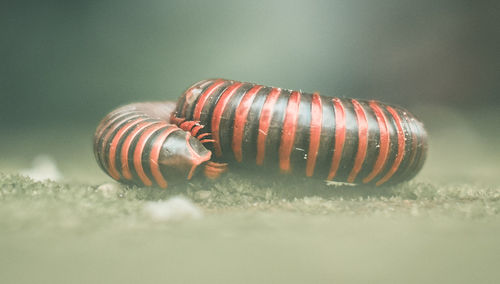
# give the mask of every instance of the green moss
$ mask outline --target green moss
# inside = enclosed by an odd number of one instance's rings
[[[176,195],[183,195],[191,199],[209,214],[223,214],[227,212],[286,212],[304,214],[342,216],[376,216],[380,215],[388,217],[409,216],[414,218],[424,216],[437,218],[450,217],[479,219],[498,216],[500,212],[500,192],[498,188],[473,185],[449,185],[441,186],[419,182],[412,182],[390,187],[380,188],[327,185],[322,182],[316,182],[308,180],[268,181],[262,180],[255,182],[250,178],[231,174],[217,181],[198,180],[184,185],[173,186],[167,190],[156,188],[128,187],[116,184],[109,184],[110,190],[100,186],[74,183],[58,183],[50,181],[35,182],[28,178],[17,175],[0,174],[0,218],[1,230],[52,228],[67,228],[81,230],[92,230],[99,227],[144,225],[149,223],[149,219],[141,214],[142,207],[146,201],[164,200]]]

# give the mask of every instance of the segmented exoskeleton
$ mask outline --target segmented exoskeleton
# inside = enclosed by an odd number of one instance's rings
[[[186,132],[174,124],[168,122],[176,104],[172,102],[155,102],[153,103],[140,103],[132,104],[116,109],[105,117],[98,126],[94,138],[94,151],[98,165],[114,179],[121,182],[149,186],[156,185],[163,188],[167,188],[168,182],[183,179],[190,179],[199,165],[203,164],[206,176],[216,176],[223,171],[224,165],[210,162],[211,152],[204,147],[202,142],[212,142],[208,137],[193,137],[190,132]]]
[[[212,135],[213,146],[207,147],[213,151],[217,160],[247,167],[253,165],[265,172],[269,172],[302,174],[308,177],[352,183],[381,185],[388,182],[393,183],[407,180],[416,175],[421,168],[426,157],[427,145],[427,136],[422,124],[411,114],[401,107],[389,105],[380,102],[322,96],[317,93],[309,93],[222,79],[212,79],[198,82],[184,92],[178,102],[171,121],[179,124],[191,121],[205,127],[203,131]]]

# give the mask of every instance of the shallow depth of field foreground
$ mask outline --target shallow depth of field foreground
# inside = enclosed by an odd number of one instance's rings
[[[241,177],[235,172],[215,182],[196,180],[166,190],[120,186],[101,173],[94,161],[89,145],[92,128],[60,129],[35,129],[31,132],[12,130],[11,135],[2,141],[7,157],[0,164],[7,173],[0,174],[0,283],[17,283],[135,283],[146,280],[174,283],[256,283],[260,282],[305,283],[331,282],[420,283],[492,283],[500,277],[499,267],[500,203],[498,138],[495,134],[483,135],[490,126],[478,123],[482,121],[498,122],[495,112],[483,112],[470,118],[446,109],[436,110],[427,107],[418,110],[425,118],[428,111],[438,118],[428,125],[431,140],[429,157],[423,172],[413,181],[390,188],[357,188],[301,179],[263,180],[258,177]],[[64,178],[61,182],[46,181],[38,182],[13,173],[23,167],[31,167],[29,157],[34,157],[41,144],[57,163]],[[34,134],[41,138],[37,142],[27,138]],[[67,141],[79,141],[70,146]],[[22,158],[15,154],[24,151]]]

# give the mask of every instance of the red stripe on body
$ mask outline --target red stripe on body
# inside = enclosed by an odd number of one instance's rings
[[[314,173],[316,162],[320,144],[320,140],[322,123],[322,107],[321,96],[317,93],[312,94],[311,109],[311,114],[310,133],[309,146],[307,160],[306,172],[306,176],[311,177]]]
[[[368,123],[365,111],[360,103],[356,99],[351,99],[357,117],[358,125],[358,148],[353,168],[350,173],[348,177],[347,182],[353,183],[361,170],[366,156],[367,151],[368,137]]]
[[[151,172],[157,184],[162,188],[167,188],[168,184],[160,170],[159,165],[159,158],[160,152],[165,141],[170,134],[175,131],[179,130],[179,128],[172,125],[170,125],[167,129],[162,132],[157,138],[151,150],[150,157],[150,164]]]
[[[265,155],[265,145],[268,132],[270,124],[272,117],[272,112],[275,104],[281,92],[281,88],[273,88],[267,96],[260,115],[257,142],[257,148],[256,165],[262,165],[264,161]]]
[[[216,105],[213,112],[212,118],[212,122],[211,126],[212,136],[214,140],[214,148],[216,156],[218,157],[222,156],[222,151],[220,143],[220,122],[224,111],[230,99],[243,84],[242,82],[236,82],[230,86],[223,92]]]
[[[136,114],[130,115],[129,113],[125,113],[119,116],[114,119],[113,118],[113,123],[111,123],[105,128],[107,128],[111,127],[103,138],[101,142],[100,149],[101,149],[100,154],[104,154],[106,147],[106,145],[112,134],[116,129],[117,125],[123,122],[124,120],[133,119],[137,118],[142,116],[140,114]],[[100,157],[103,161],[104,166],[108,166],[104,163],[104,158]],[[105,131],[101,132],[104,133],[104,132]]]
[[[112,141],[110,146],[108,155],[109,157],[109,170],[110,174],[113,178],[117,180],[120,179],[120,174],[116,168],[116,150],[119,142],[122,137],[123,137],[124,133],[137,124],[145,120],[145,118],[139,118],[129,122],[120,128],[120,129],[114,137]]]
[[[151,186],[152,182],[147,176],[142,166],[142,155],[147,141],[153,134],[153,133],[166,126],[166,123],[159,123],[159,124],[152,126],[144,131],[141,135],[135,149],[133,156],[133,161],[134,167],[137,173],[143,184],[147,186]]]
[[[213,81],[209,80],[204,80],[197,83],[197,84],[193,86],[184,93],[185,100],[184,103],[180,117],[184,118],[185,117],[187,108],[189,104],[193,103],[194,99],[193,98],[193,90],[203,88],[207,83],[211,83]]]
[[[132,175],[130,171],[130,167],[128,161],[128,156],[130,147],[133,140],[137,135],[138,133],[147,127],[159,122],[144,122],[139,124],[138,124],[136,128],[129,134],[123,144],[121,151],[122,170],[122,174],[125,179],[130,180],[132,179]]]
[[[300,100],[301,94],[297,91],[293,91],[289,98],[285,115],[282,133],[279,148],[279,154],[280,166],[281,172],[286,173],[290,172],[290,156],[292,151],[295,138],[296,131],[297,125],[297,121],[299,113]]]
[[[380,147],[378,156],[373,168],[371,172],[363,179],[363,183],[367,183],[377,176],[383,168],[387,160],[389,152],[390,140],[390,135],[388,129],[388,121],[380,107],[375,101],[370,101],[369,105],[370,105],[376,116],[380,132]]]
[[[331,180],[335,177],[340,164],[345,138],[346,133],[345,116],[345,112],[344,107],[340,99],[334,98],[333,100],[335,112],[335,138],[334,153],[332,157],[332,162],[327,180]]]
[[[391,178],[398,169],[403,159],[404,154],[405,142],[405,135],[403,130],[401,124],[402,123],[400,118],[396,111],[392,108],[392,107],[388,106],[386,108],[391,114],[394,118],[397,126],[398,140],[398,150],[396,158],[390,170],[389,171],[383,178],[376,182],[377,187],[378,186],[386,182]]]
[[[132,114],[138,114],[135,111],[132,113],[133,110],[129,109],[125,109],[121,110],[117,111],[119,112],[113,113],[113,117],[112,117],[107,121],[105,123],[102,127],[99,127],[99,131],[97,132],[95,136],[100,138],[106,129],[109,127],[119,119]]]
[[[206,89],[204,93],[201,94],[199,99],[195,107],[195,109],[193,115],[193,120],[198,121],[200,120],[202,110],[205,105],[206,102],[210,96],[214,91],[226,82],[226,80],[221,79],[217,79],[211,86]]]
[[[248,114],[252,104],[255,97],[258,92],[263,86],[259,85],[256,85],[249,90],[243,97],[237,108],[235,113],[235,117],[233,127],[233,133],[232,148],[235,158],[238,162],[242,162],[242,142],[244,131],[245,126]]]

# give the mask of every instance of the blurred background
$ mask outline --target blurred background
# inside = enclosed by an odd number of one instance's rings
[[[431,133],[431,147],[429,163],[424,170],[424,177],[433,180],[461,180],[496,179],[500,138],[499,51],[498,15],[500,5],[495,1],[259,1],[50,1],[3,1],[0,5],[1,55],[0,74],[0,171],[15,171],[29,166],[34,157],[41,153],[55,157],[67,178],[90,182],[107,179],[94,162],[91,150],[91,138],[98,121],[114,107],[136,101],[176,99],[191,83],[210,77],[221,77],[307,91],[318,91],[324,95],[376,99],[405,106],[421,117]]]

